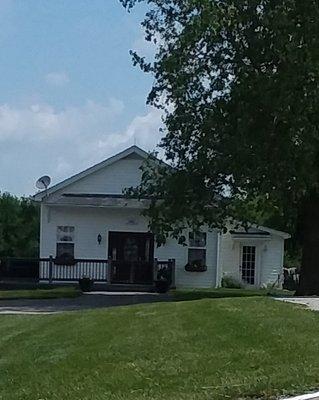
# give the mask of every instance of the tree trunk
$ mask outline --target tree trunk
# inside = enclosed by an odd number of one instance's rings
[[[303,202],[301,213],[301,226],[302,252],[302,256],[300,280],[299,286],[295,295],[319,295],[319,195],[312,195]]]

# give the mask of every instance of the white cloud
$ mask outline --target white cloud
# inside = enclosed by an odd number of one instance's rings
[[[155,147],[155,146],[160,140],[160,135],[159,128],[161,124],[161,111],[151,107],[148,112],[142,116],[136,116],[129,124],[123,133],[114,133],[110,135],[107,135],[99,140],[98,145],[99,149],[103,151],[111,145],[115,148],[121,145],[124,145],[128,143],[133,144],[135,143],[138,146],[149,150]]]
[[[112,98],[106,105],[101,105],[89,100],[82,106],[78,107],[68,107],[60,111],[55,110],[52,106],[45,104],[33,104],[25,108],[20,108],[10,107],[8,104],[0,105],[0,141],[11,141],[24,139],[24,141],[33,143],[40,140],[47,142],[50,140],[55,141],[59,138],[74,137],[85,135],[90,135],[90,130],[94,132],[108,128],[109,122],[113,120],[122,113],[124,106],[123,102]]]
[[[132,45],[132,50],[137,52],[140,56],[145,56],[152,59],[154,57],[155,51],[155,46],[154,44],[150,42],[145,40],[144,36],[141,36],[134,41]]]
[[[45,77],[46,82],[54,86],[65,86],[70,80],[68,74],[64,72],[49,72]]]
[[[119,131],[114,128],[118,123],[119,119],[125,118],[123,101],[111,99],[105,104],[100,104],[90,100],[78,107],[68,107],[58,110],[47,104],[32,104],[27,107],[14,107],[7,104],[0,105],[0,192],[5,190],[18,194],[32,194],[34,190],[34,183],[38,176],[45,174],[51,175],[54,183],[71,175],[118,152],[135,143],[146,150],[153,150],[160,139],[161,111],[150,107],[144,115],[138,115],[129,122],[124,130]]]
[[[139,36],[133,41],[132,46],[132,50],[137,52],[137,54],[148,59],[148,61],[152,61],[154,58],[157,47],[162,42],[159,36],[156,37],[156,44],[153,43],[153,41],[147,41],[145,38],[145,33],[143,29],[141,29]]]

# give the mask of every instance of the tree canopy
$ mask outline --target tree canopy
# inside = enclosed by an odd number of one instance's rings
[[[26,198],[18,198],[7,193],[0,193],[0,257],[38,257],[39,237],[39,207]]]
[[[308,287],[308,292],[319,291],[319,253],[319,233],[313,227],[314,220],[319,224],[319,131],[319,24],[319,6],[317,0],[144,0],[149,9],[143,22],[146,39],[156,44],[155,60],[148,61],[140,55],[132,53],[134,62],[156,78],[147,102],[164,109],[164,138],[161,143],[167,159],[175,168],[146,168],[139,192],[141,196],[146,195],[161,198],[160,202],[153,201],[148,213],[153,228],[163,237],[169,235],[178,236],[187,222],[197,227],[206,222],[210,227],[225,228],[225,221],[240,219],[244,224],[257,215],[261,217],[277,214],[284,223],[286,230],[300,233],[303,246],[303,285]],[[120,0],[129,9],[143,0]]]

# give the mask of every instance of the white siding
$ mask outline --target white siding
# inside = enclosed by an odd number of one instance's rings
[[[128,157],[105,167],[100,170],[85,177],[74,183],[69,185],[65,188],[58,191],[50,196],[50,201],[57,199],[64,193],[84,193],[117,194],[122,194],[124,188],[139,186],[141,179],[141,172],[140,168],[144,160],[140,158]]]
[[[180,245],[173,239],[168,239],[167,243],[162,247],[155,249],[155,257],[160,259],[175,258],[176,262],[176,286],[180,288],[184,287],[187,288],[202,288],[215,287],[217,258],[217,231],[207,232],[207,240],[206,255],[207,271],[203,272],[189,272],[185,271],[185,266],[188,261],[188,247]],[[174,256],[170,255],[174,253]]]
[[[272,236],[270,241],[264,244],[261,259],[262,268],[261,271],[261,284],[271,284],[275,282],[278,278],[278,274],[282,274],[283,270],[284,244],[284,239],[278,236]]]
[[[108,252],[108,231],[114,231],[137,232],[147,232],[148,228],[146,219],[140,215],[137,210],[76,207],[62,207],[42,206],[41,243],[40,253],[41,257],[55,256],[56,252],[56,230],[58,225],[69,225],[75,227],[75,258],[83,258],[106,259]],[[186,272],[184,268],[187,262],[188,250],[187,246],[179,245],[174,239],[169,239],[165,245],[160,247],[155,246],[154,257],[160,260],[167,260],[173,257],[176,261],[176,287],[211,287],[215,286],[216,265],[216,256],[217,236],[216,232],[207,232],[207,262],[208,270],[205,272]],[[97,241],[97,237],[100,233],[102,237],[102,243],[99,245]]]
[[[221,269],[220,278],[222,277],[223,273],[232,276],[237,280],[241,279],[240,275],[241,255],[241,246],[244,244],[256,246],[257,250],[257,285],[265,285],[274,283],[282,272],[283,265],[284,245],[284,239],[278,236],[271,235],[268,240],[264,240],[252,239],[248,241],[242,242],[239,240],[233,240],[230,233],[227,233],[221,236],[220,253],[220,267]]]
[[[223,273],[233,276],[235,279],[239,279],[240,252],[240,246],[239,242],[233,241],[229,232],[225,234],[221,235],[220,242],[220,266],[221,270],[220,279]]]

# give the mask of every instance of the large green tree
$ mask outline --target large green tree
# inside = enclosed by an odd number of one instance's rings
[[[38,257],[39,239],[39,207],[30,200],[26,198],[18,198],[8,193],[0,194],[0,257]]]
[[[144,71],[154,74],[155,81],[147,101],[164,110],[165,136],[161,144],[168,160],[175,168],[145,168],[140,194],[161,198],[160,202],[154,200],[148,212],[152,226],[161,236],[178,235],[187,221],[196,227],[205,222],[212,227],[224,228],[226,219],[239,219],[245,223],[254,215],[277,214],[285,223],[286,229],[299,233],[303,251],[300,293],[319,293],[319,30],[319,5],[317,0],[144,0],[149,9],[143,22],[147,39],[157,44],[155,59],[150,61],[134,53],[132,58]],[[142,0],[120,0],[129,9]]]

